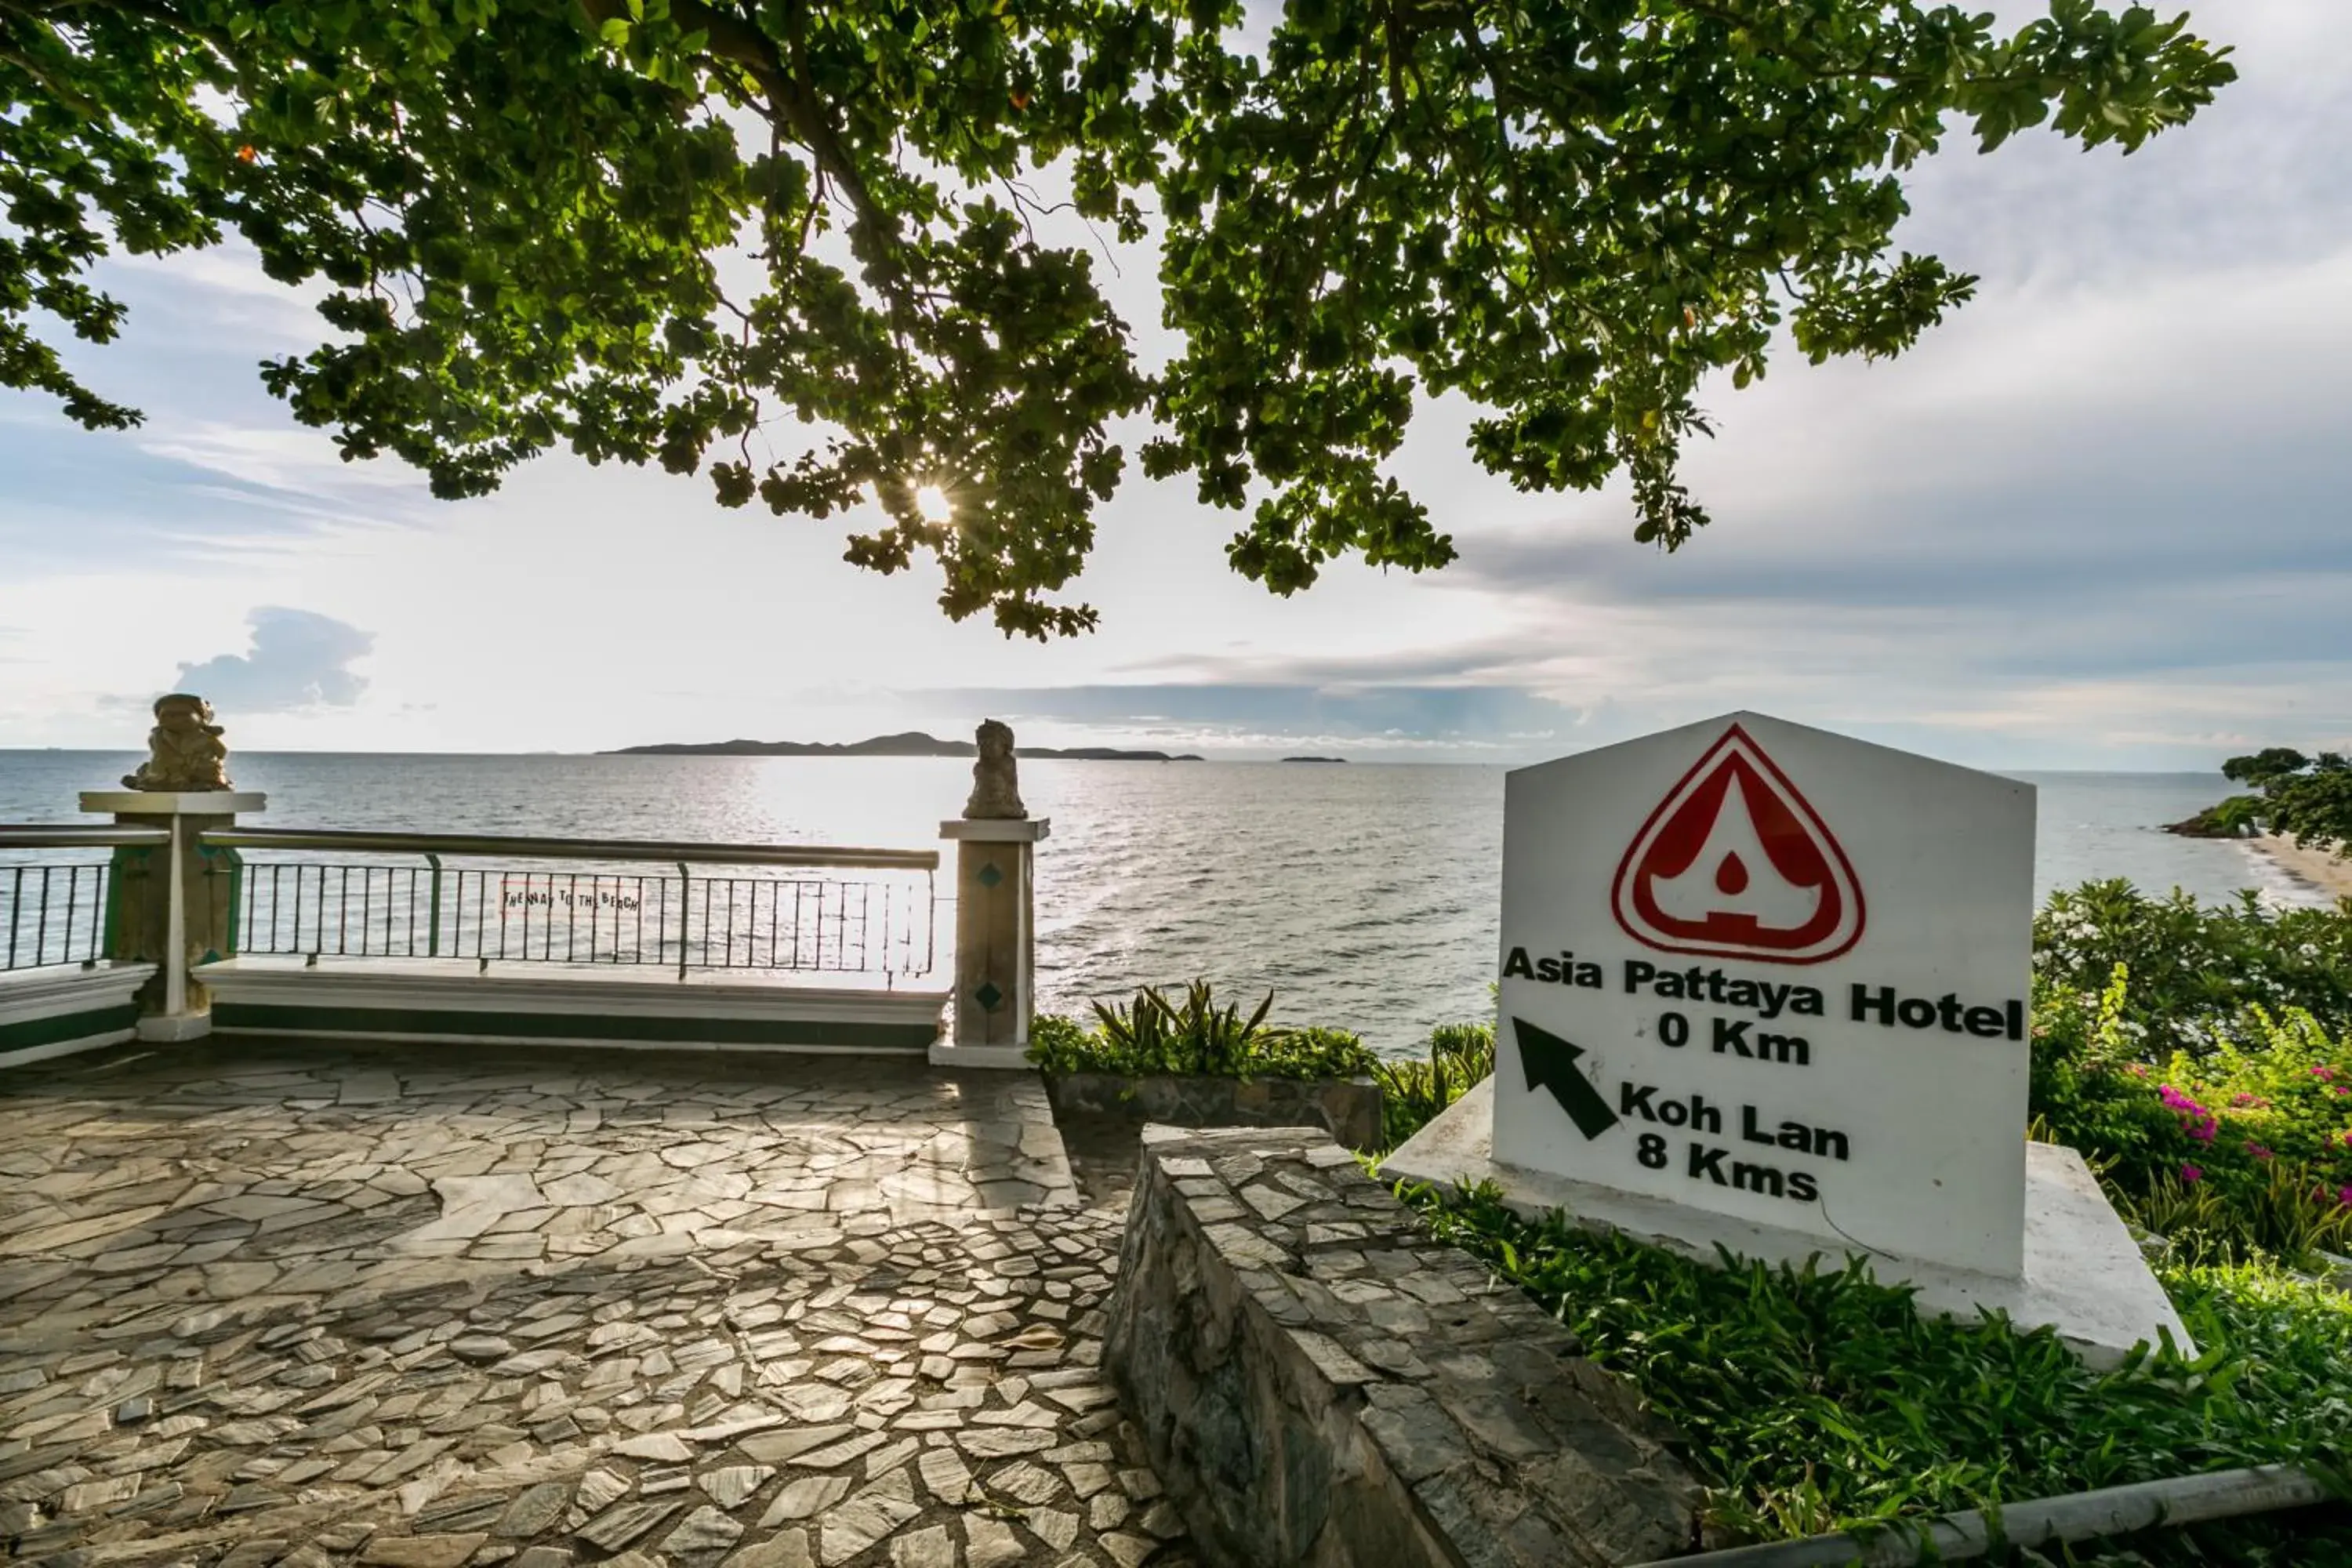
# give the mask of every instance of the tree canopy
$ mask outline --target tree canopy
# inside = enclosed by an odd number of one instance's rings
[[[2311,757],[2291,748],[2269,747],[2255,753],[2230,758],[2221,765],[2224,777],[2250,787],[2256,793],[2231,796],[2167,829],[2194,837],[2241,837],[2265,832],[2293,838],[2298,846],[2329,852],[2352,860],[2352,758],[2324,751]]]
[[[1451,390],[1476,404],[1475,459],[1527,489],[1590,489],[1628,476],[1640,539],[1675,549],[1707,517],[1675,477],[1709,371],[1745,386],[1782,339],[1809,357],[1895,354],[1970,295],[1974,278],[1894,247],[1906,172],[1958,123],[1987,151],[2031,126],[2128,152],[2203,107],[2235,70],[2181,19],[2065,0],[2012,33],[1963,9],[1893,0],[1291,0],[1278,16],[1222,0],[0,0],[0,384],[47,395],[84,426],[127,427],[140,415],[58,351],[63,333],[106,343],[125,313],[91,279],[109,251],[166,255],[243,237],[273,279],[324,289],[321,346],[262,366],[267,385],[354,459],[392,453],[425,470],[436,496],[477,496],[546,448],[706,475],[719,502],[824,518],[873,501],[846,559],[887,573],[936,555],[944,611],[1039,637],[1089,628],[1095,611],[1064,596],[1127,466],[1113,422],[1148,414],[1145,473],[1192,477],[1203,501],[1250,513],[1228,551],[1235,569],[1288,595],[1343,553],[1421,571],[1454,555],[1424,506],[1382,470],[1422,400]],[[1162,317],[1180,344],[1165,364],[1143,363],[1063,205],[1102,235],[1159,241]]]
[[[2213,809],[2220,812],[2242,804],[2242,815],[2271,832],[2293,837],[2299,846],[2332,851],[2341,857],[2352,858],[2352,759],[2326,751],[2309,757],[2289,748],[2267,748],[2257,753],[2226,760],[2222,771],[2231,781],[2253,786],[2257,795],[2234,797]]]

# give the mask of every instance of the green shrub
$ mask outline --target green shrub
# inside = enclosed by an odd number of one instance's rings
[[[2044,994],[2037,1008],[2031,1087],[2038,1134],[2079,1149],[2096,1167],[2120,1207],[2147,1228],[2236,1258],[2261,1251],[2299,1260],[2317,1247],[2340,1252],[2352,1241],[2352,1028],[2332,1035],[2315,1015],[2296,1007],[2277,1017],[2258,1005],[2202,1030],[2203,1050],[2154,1055],[2155,1035],[2131,1019],[2135,977],[2121,963],[2095,1001],[2068,992]]]
[[[1360,1078],[1373,1071],[1378,1062],[1358,1034],[1342,1029],[1316,1026],[1274,1028],[1265,1032],[1255,1047],[1256,1055],[1244,1076],[1307,1079]]]
[[[1274,998],[1270,991],[1245,1022],[1235,1005],[1218,1008],[1209,982],[1196,979],[1189,986],[1182,1005],[1174,1004],[1157,987],[1139,988],[1131,1006],[1094,1003],[1098,1034],[1115,1053],[1150,1071],[1203,1076],[1243,1076],[1265,1029]]]
[[[1027,1059],[1045,1072],[1059,1075],[1094,1069],[1088,1065],[1099,1051],[1084,1024],[1065,1015],[1039,1015],[1032,1018]]]
[[[2252,785],[2259,795],[2234,797],[2210,810],[2217,816],[2237,815],[2255,818],[2271,831],[2294,837],[2299,845],[2352,858],[2352,759],[2326,752],[2311,758],[2287,748],[2270,748],[2255,754],[2228,759],[2221,770],[2230,780]]]
[[[2277,1014],[2302,1007],[2333,1031],[2352,1027],[2352,901],[2329,909],[2272,910],[2250,891],[2233,904],[2201,906],[2185,891],[2153,899],[2116,879],[2054,893],[2034,922],[2034,963],[2036,1014],[2045,1015],[2069,999],[2094,998],[2106,987],[2117,963],[2128,965],[2134,982],[2122,1020],[2147,1036],[2142,1057],[2154,1064],[2177,1050],[2200,1056],[2214,1047],[2217,1028],[2233,1022],[2247,1005],[2259,1004]]]
[[[1131,1077],[1171,1075],[1294,1079],[1355,1078],[1370,1071],[1374,1060],[1358,1035],[1334,1028],[1275,1026],[1265,1023],[1274,1001],[1271,992],[1246,1019],[1236,1006],[1218,1007],[1210,982],[1193,981],[1180,1004],[1154,986],[1139,989],[1131,1005],[1093,1005],[1097,1023],[1090,1029],[1066,1016],[1042,1016],[1033,1023],[1027,1058],[1045,1071],[1060,1075],[1089,1071]]]
[[[1430,1035],[1428,1058],[1377,1061],[1370,1069],[1382,1093],[1385,1147],[1394,1149],[1494,1071],[1496,1030],[1491,1023],[1439,1025]]]
[[[1627,1376],[1688,1441],[1687,1457],[1709,1484],[1712,1521],[1738,1536],[1782,1538],[2240,1465],[2284,1461],[2334,1467],[2352,1432],[2352,1301],[2267,1268],[2163,1266],[2159,1273],[2202,1350],[2193,1363],[2162,1350],[2105,1374],[2086,1370],[2046,1331],[2020,1334],[2007,1323],[1923,1321],[1906,1291],[1874,1284],[1861,1268],[1706,1267],[1618,1237],[1586,1233],[1554,1216],[1534,1223],[1509,1213],[1491,1188],[1444,1196],[1422,1187],[1405,1192],[1438,1238],[1464,1247],[1556,1315],[1600,1363]],[[2130,1543],[2151,1563],[2352,1564],[2352,1532],[2333,1510],[2137,1537]]]
[[[2035,1136],[2080,1150],[2115,1189],[2145,1193],[2161,1175],[2177,1172],[2192,1149],[2179,1117],[2163,1104],[2158,1086],[2150,1081],[2147,1028],[2128,1017],[2128,967],[2116,964],[2104,988],[2094,995],[2042,987],[2036,999],[2031,1055],[2030,1101]]]
[[[2302,1263],[2322,1249],[2341,1256],[2352,1244],[2352,1213],[2335,1193],[2315,1184],[2312,1171],[2280,1160],[2236,1183],[2206,1178],[2192,1183],[2177,1174],[2160,1174],[2145,1193],[2115,1192],[2119,1211],[2145,1229],[2187,1246],[2189,1256],[2226,1260],[2265,1256]]]

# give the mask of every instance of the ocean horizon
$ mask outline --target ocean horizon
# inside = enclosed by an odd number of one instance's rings
[[[1038,985],[1042,1009],[1083,1013],[1088,1002],[1204,976],[1245,1007],[1271,989],[1278,1019],[1355,1028],[1386,1054],[1413,1050],[1434,1023],[1485,1016],[1496,963],[1504,765],[1464,763],[1097,762],[1026,759],[1020,780],[1030,814],[1053,819],[1037,858]],[[253,751],[231,757],[236,785],[268,795],[266,826],[524,834],[746,844],[822,843],[890,847],[936,846],[940,822],[959,814],[971,783],[968,759],[924,757],[774,757]],[[2121,877],[2149,891],[2178,887],[2210,903],[2250,889],[2280,904],[2322,904],[2326,898],[2244,843],[2182,838],[2159,830],[2234,789],[2220,773],[2032,771],[2007,773],[2037,787],[2036,900],[2086,880]],[[79,822],[79,791],[116,787],[136,752],[0,749],[0,822]]]

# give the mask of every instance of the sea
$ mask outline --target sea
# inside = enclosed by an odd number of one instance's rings
[[[1505,769],[1501,766],[1023,761],[1019,782],[1032,815],[1052,819],[1037,861],[1039,998],[1045,1009],[1083,1014],[1089,1002],[1202,977],[1246,1010],[1271,991],[1276,1018],[1354,1028],[1383,1053],[1412,1051],[1436,1023],[1491,1015]],[[720,843],[821,843],[898,847],[936,846],[939,819],[956,815],[969,788],[971,763],[954,759],[249,753],[232,758],[237,786],[268,792],[267,826],[514,833]],[[2038,788],[2037,897],[2094,879],[2123,878],[2150,891],[2179,888],[2208,902],[2251,889],[2280,905],[2328,901],[2243,844],[2183,838],[2158,831],[2232,791],[2218,773],[2019,773]],[[79,821],[77,792],[110,786],[141,759],[130,753],[0,750],[0,823]]]

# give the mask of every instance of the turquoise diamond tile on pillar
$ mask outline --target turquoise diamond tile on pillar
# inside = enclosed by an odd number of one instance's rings
[[[972,994],[985,1011],[994,1011],[1004,999],[1004,994],[992,982],[984,982]]]
[[[975,879],[983,888],[992,889],[1004,879],[1003,872],[992,861],[983,865],[975,875]]]

